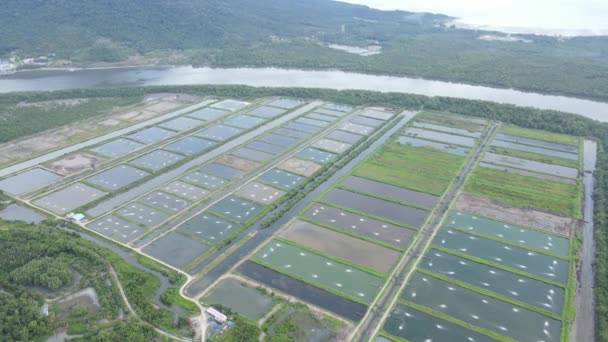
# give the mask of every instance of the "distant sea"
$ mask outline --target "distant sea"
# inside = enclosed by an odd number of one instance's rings
[[[570,36],[589,36],[608,35],[608,0],[461,0],[457,1],[449,0],[339,0],[346,2],[361,4],[384,10],[401,10],[415,12],[425,12],[443,14],[457,18],[453,23],[458,27],[478,29],[493,30],[509,33],[527,33],[543,35]]]

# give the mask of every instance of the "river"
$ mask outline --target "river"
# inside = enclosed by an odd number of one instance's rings
[[[141,67],[98,69],[85,69],[72,71],[62,70],[40,70],[19,72],[12,75],[0,77],[0,93],[19,91],[41,91],[80,88],[163,85],[228,84],[275,87],[299,87],[370,90],[374,91],[407,93],[431,96],[441,96],[490,101],[551,110],[557,110],[577,114],[600,121],[608,121],[608,103],[570,97],[525,92],[509,89],[503,89],[439,81],[402,77],[360,74],[340,71],[316,71],[269,68],[194,68],[189,66],[171,67]]]

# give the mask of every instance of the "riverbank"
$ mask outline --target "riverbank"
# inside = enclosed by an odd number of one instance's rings
[[[387,93],[405,93],[436,97],[436,96],[495,102],[533,108],[559,111],[577,114],[599,121],[608,121],[607,117],[601,113],[608,113],[608,103],[570,97],[549,95],[447,82],[402,77],[373,75],[335,71],[310,71],[299,69],[255,68],[239,68],[221,69],[205,67],[201,68],[179,66],[175,67],[153,66],[104,69],[85,69],[71,72],[65,71],[26,71],[7,77],[0,77],[0,93],[61,90],[79,88],[165,86],[194,85],[244,85],[257,87],[306,88],[319,88],[341,90],[347,89],[377,91]]]

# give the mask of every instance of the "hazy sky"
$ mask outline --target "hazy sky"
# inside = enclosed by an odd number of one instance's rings
[[[524,31],[563,33],[608,34],[608,0],[340,0],[347,2],[362,4],[381,9],[395,9],[441,13],[461,18],[467,24],[497,28],[528,28]]]

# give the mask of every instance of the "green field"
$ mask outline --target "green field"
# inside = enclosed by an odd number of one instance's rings
[[[570,167],[578,169],[580,165],[578,160],[574,160],[551,156],[530,152],[516,150],[508,148],[498,147],[492,147],[492,152],[499,154],[515,157],[531,160],[552,164]]]
[[[378,181],[419,191],[441,196],[457,174],[465,159],[464,157],[454,155],[434,149],[425,147],[415,147],[393,143],[389,143],[383,146],[355,171],[354,175]]]
[[[477,167],[472,173],[465,186],[466,191],[502,201],[516,205],[533,207],[574,217],[580,217],[580,203],[581,189],[580,184],[570,184],[516,174],[498,170]]]
[[[503,125],[498,130],[499,133],[509,134],[522,137],[558,143],[575,146],[579,146],[579,138],[574,136],[561,134],[545,131],[529,129],[524,128],[515,126]]]

